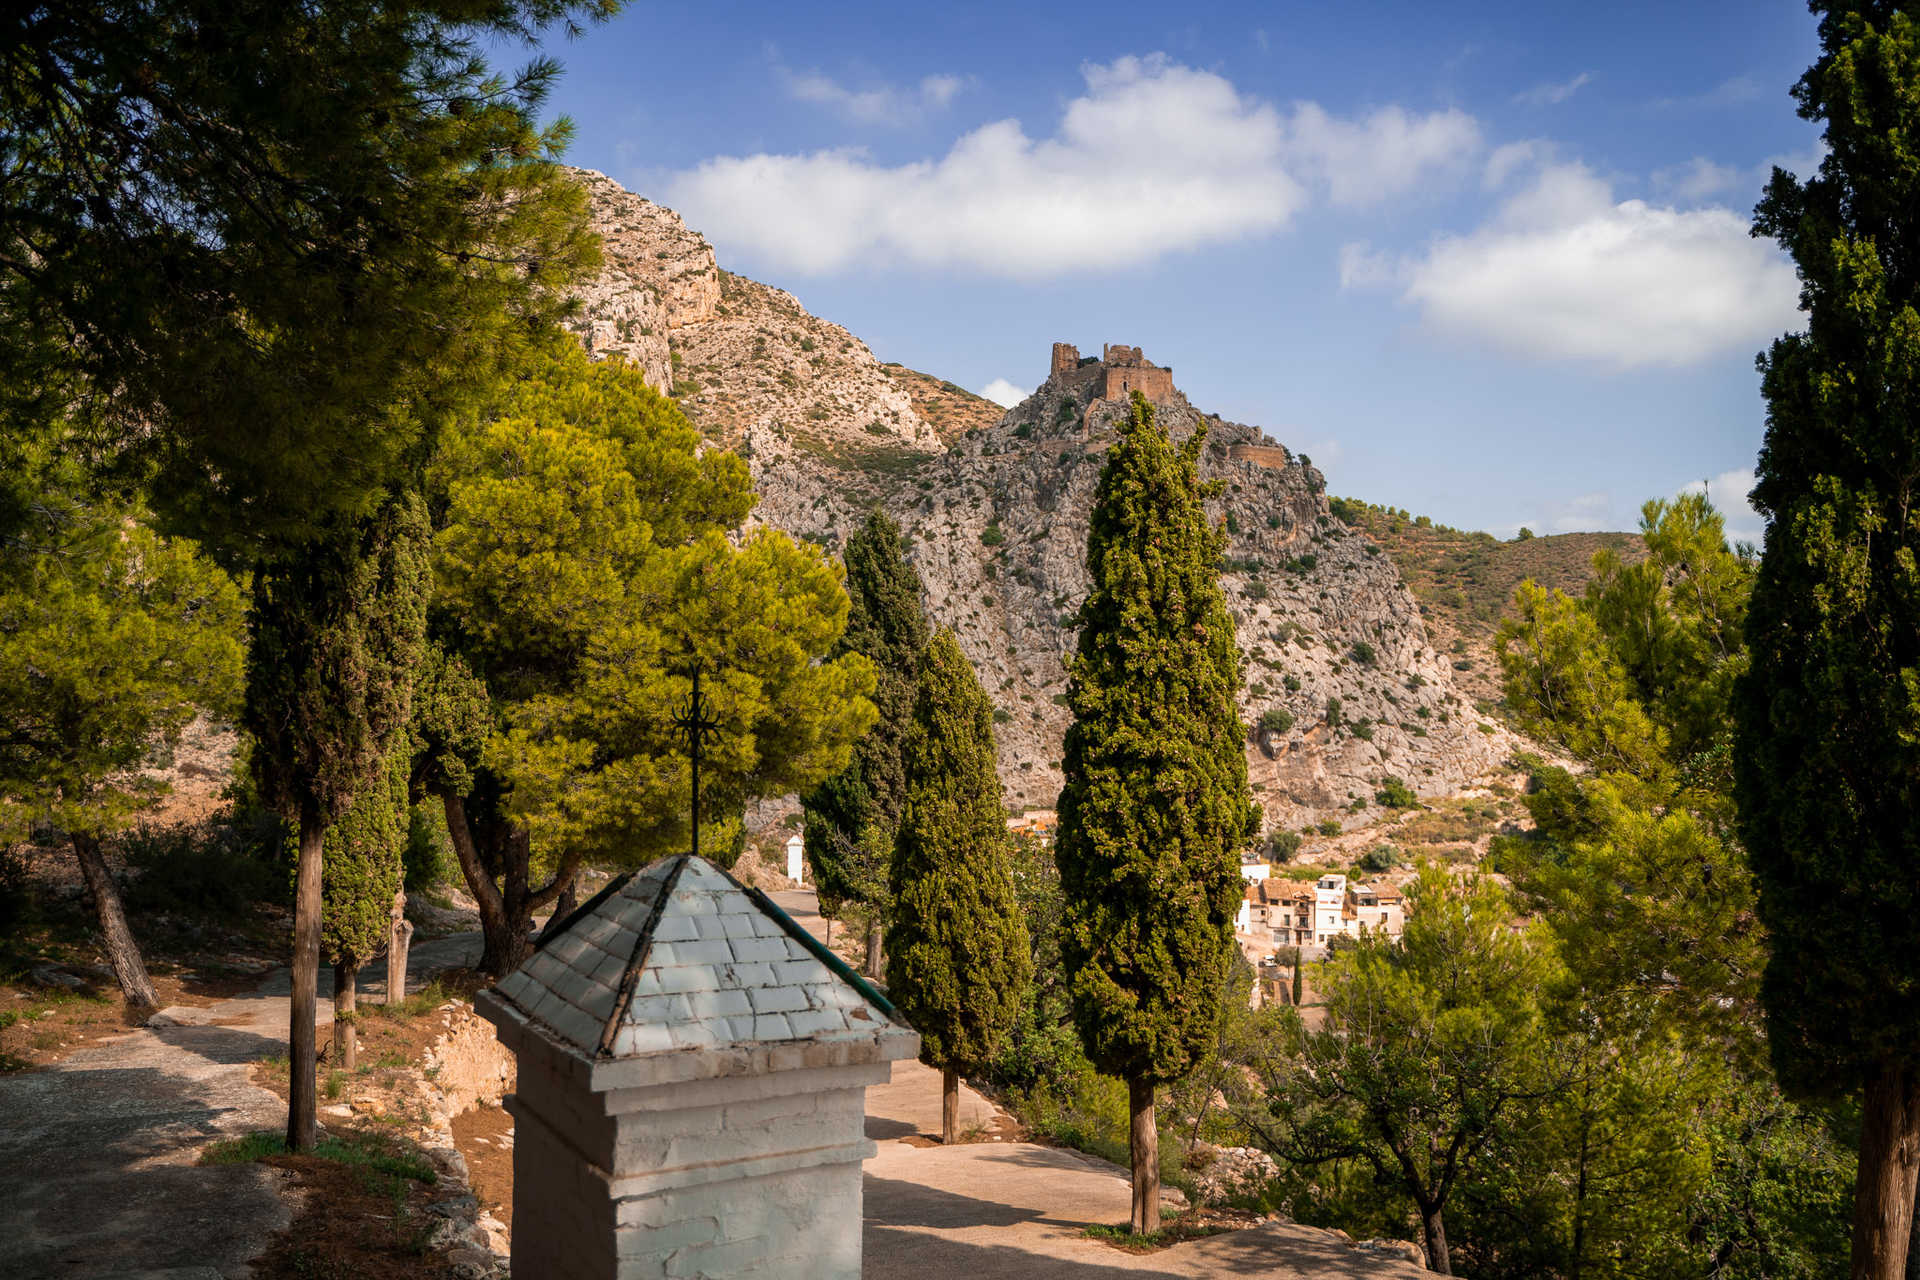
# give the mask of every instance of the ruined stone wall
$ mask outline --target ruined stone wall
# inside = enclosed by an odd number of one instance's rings
[[[1103,368],[1103,378],[1098,398],[1125,401],[1133,391],[1138,391],[1150,401],[1161,402],[1171,399],[1174,392],[1171,369],[1148,366],[1108,366]]]
[[[1080,362],[1080,356],[1077,347],[1071,344],[1055,342],[1052,348],[1052,356],[1049,376],[1055,376],[1074,370]]]

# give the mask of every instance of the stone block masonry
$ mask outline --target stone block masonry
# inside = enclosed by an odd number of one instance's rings
[[[861,1163],[875,1151],[864,1135],[865,1088],[888,1080],[891,1061],[918,1053],[918,1036],[893,1018],[890,1005],[775,907],[701,860],[682,856],[617,881],[579,910],[523,967],[475,1001],[519,1059],[517,1092],[506,1104],[516,1124],[513,1266],[516,1275],[574,1280],[756,1276],[859,1277],[861,1256]]]

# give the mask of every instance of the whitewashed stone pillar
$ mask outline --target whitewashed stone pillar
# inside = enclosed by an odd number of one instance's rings
[[[638,1280],[642,1277],[808,1276],[858,1280],[861,1254],[861,1162],[875,1151],[864,1135],[864,1089],[889,1079],[891,1061],[917,1055],[920,1040],[876,993],[772,904],[704,861],[684,855],[613,882],[518,970],[475,1001],[518,1059],[516,1092],[506,1105],[515,1119],[513,1271],[536,1280]]]

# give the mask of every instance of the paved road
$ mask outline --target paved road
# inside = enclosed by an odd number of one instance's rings
[[[207,1143],[248,1132],[285,1126],[285,1106],[275,1095],[248,1082],[248,1063],[286,1051],[288,973],[272,973],[256,994],[201,1008],[177,1007],[163,1012],[180,1025],[143,1027],[89,1046],[46,1070],[0,1077],[0,1275],[11,1279],[163,1276],[173,1280],[247,1277],[251,1262],[290,1220],[277,1170],[261,1165],[201,1167],[194,1163]],[[480,943],[476,934],[420,943],[409,954],[410,978],[418,982],[437,970],[477,960]],[[331,1025],[329,971],[322,968],[322,1027]],[[384,992],[383,967],[361,990],[368,995]]]

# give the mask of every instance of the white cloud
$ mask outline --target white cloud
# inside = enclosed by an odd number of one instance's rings
[[[1709,90],[1697,94],[1657,99],[1652,105],[1656,109],[1720,108],[1743,105],[1759,99],[1765,91],[1760,81],[1751,75],[1740,75],[1723,81]]]
[[[1753,348],[1798,323],[1798,283],[1791,266],[1771,243],[1749,238],[1747,218],[1720,206],[1685,210],[1655,206],[1640,200],[1614,201],[1610,183],[1578,164],[1550,165],[1508,200],[1487,224],[1470,234],[1438,237],[1422,255],[1383,267],[1357,258],[1351,273],[1355,287],[1392,281],[1435,334],[1481,343],[1524,357],[1589,361],[1614,367],[1683,366],[1734,350]]]
[[[1588,72],[1581,72],[1569,80],[1561,83],[1543,83],[1515,96],[1515,101],[1525,105],[1540,106],[1557,105],[1569,99],[1580,89],[1591,82],[1594,76]]]
[[[1342,120],[1331,116],[1315,103],[1298,104],[1288,125],[1288,150],[1303,171],[1325,182],[1331,202],[1338,206],[1369,206],[1412,189],[1436,172],[1454,169],[1481,149],[1479,124],[1457,108],[1416,117],[1396,105],[1378,109],[1363,120]]]
[[[1731,542],[1748,542],[1758,546],[1763,539],[1764,521],[1748,502],[1748,496],[1755,483],[1755,474],[1751,467],[1726,471],[1702,481],[1695,481],[1681,487],[1680,493],[1705,493],[1724,518],[1728,537]]]
[[[1304,103],[1289,117],[1218,76],[1154,55],[1082,67],[1086,91],[1068,103],[1053,137],[1033,139],[1014,118],[986,124],[960,137],[943,157],[886,165],[861,148],[843,148],[805,154],[717,157],[668,180],[667,200],[724,248],[799,273],[826,273],[864,262],[903,263],[925,268],[977,270],[1028,278],[1140,264],[1168,253],[1277,232],[1308,202],[1310,181],[1343,206],[1384,200],[1417,188],[1479,148],[1479,130],[1471,118],[1453,110],[1418,117],[1388,106],[1359,121],[1340,120]]]
[[[851,121],[873,125],[902,125],[917,122],[930,110],[945,108],[966,85],[965,77],[948,74],[929,75],[912,88],[885,85],[859,90],[850,89],[820,72],[798,73],[779,68],[788,93],[794,100],[828,106]]]
[[[1496,148],[1488,158],[1483,171],[1483,184],[1489,191],[1501,187],[1517,172],[1545,164],[1553,155],[1553,144],[1543,139],[1532,139],[1504,144]]]
[[[1548,517],[1546,523],[1553,532],[1571,532],[1603,530],[1611,523],[1612,507],[1611,495],[1606,492],[1593,492],[1573,497],[1559,504]]]
[[[1697,202],[1711,196],[1734,189],[1740,185],[1744,176],[1740,170],[1715,163],[1704,157],[1696,157],[1686,164],[1656,170],[1651,176],[1654,189],[1683,202]]]
[[[977,391],[977,395],[1007,408],[1012,408],[1026,399],[1032,393],[1017,386],[1006,378],[996,378]]]

